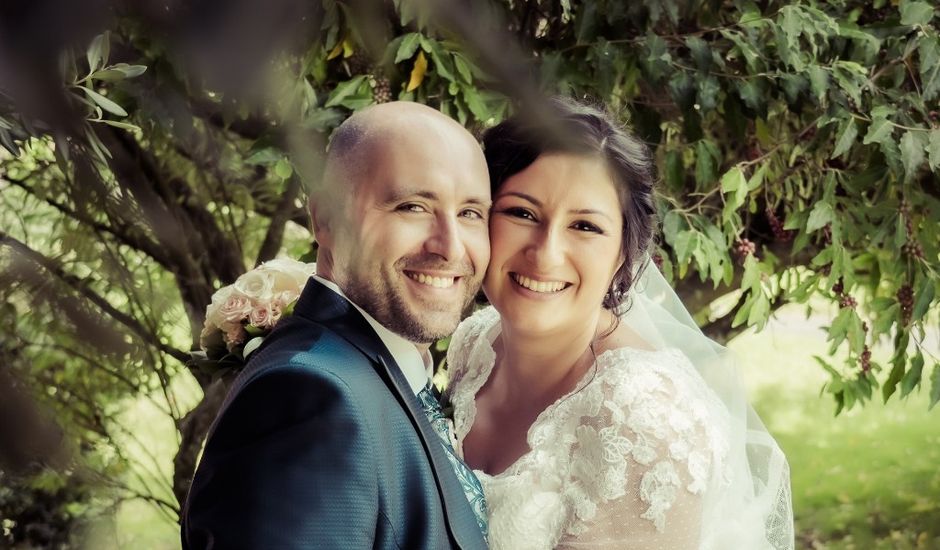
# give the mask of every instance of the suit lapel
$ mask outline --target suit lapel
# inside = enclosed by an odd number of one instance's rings
[[[441,495],[445,517],[450,531],[460,549],[485,548],[485,544],[473,513],[441,445],[440,440],[428,421],[403,373],[392,356],[368,322],[349,302],[316,280],[310,278],[294,310],[294,314],[324,324],[353,345],[369,358],[377,372],[408,416],[414,426],[432,466],[432,470]]]

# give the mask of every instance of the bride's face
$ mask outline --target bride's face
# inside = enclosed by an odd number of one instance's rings
[[[622,213],[616,188],[603,161],[596,157],[567,154],[544,154],[524,170],[507,179],[495,195],[490,222],[491,259],[484,281],[485,294],[506,321],[524,332],[552,332],[583,324],[598,315],[614,274],[623,261],[621,250]]]

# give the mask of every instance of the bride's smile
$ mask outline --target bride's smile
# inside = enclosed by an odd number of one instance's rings
[[[484,289],[491,303],[502,313],[505,322],[533,332],[549,333],[567,329],[573,323],[581,329],[592,319],[596,319],[615,272],[623,262],[621,250],[621,209],[618,194],[605,161],[598,156],[560,153],[543,155],[525,169],[507,180],[496,194],[490,222],[491,261],[484,283]]]

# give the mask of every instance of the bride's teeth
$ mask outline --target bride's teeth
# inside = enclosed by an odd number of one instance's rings
[[[514,278],[518,284],[526,288],[535,292],[542,293],[557,292],[561,290],[565,287],[565,283],[561,282],[550,282],[536,281],[527,277],[518,274],[514,274]]]

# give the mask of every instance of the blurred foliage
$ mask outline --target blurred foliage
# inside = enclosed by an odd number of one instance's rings
[[[0,18],[20,36],[47,41],[3,50],[0,99],[0,288],[22,360],[3,365],[28,387],[38,406],[51,409],[84,466],[100,474],[118,498],[147,497],[171,517],[179,513],[204,435],[224,394],[224,382],[188,367],[211,293],[252,266],[281,253],[296,258],[310,251],[303,186],[314,185],[327,136],[352,111],[397,98],[428,103],[478,132],[513,112],[538,112],[539,99],[552,92],[602,100],[654,148],[660,168],[662,238],[653,257],[710,334],[723,341],[749,325],[761,327],[781,304],[828,300],[841,306],[828,329],[831,351],[817,359],[831,377],[825,388],[841,409],[926,387],[932,408],[940,397],[940,369],[935,350],[924,349],[925,323],[937,321],[940,200],[940,39],[936,9],[926,1],[826,2],[539,0],[462,3],[294,1],[109,4],[104,16],[78,24],[63,1],[59,21],[42,19],[42,32],[29,33],[31,18]],[[170,473],[134,441],[134,428],[120,415],[131,399],[150,399],[178,429],[179,450]],[[181,402],[170,381],[181,375],[194,377],[206,395],[195,409]],[[874,360],[869,349],[878,341],[892,349],[889,360]]]

